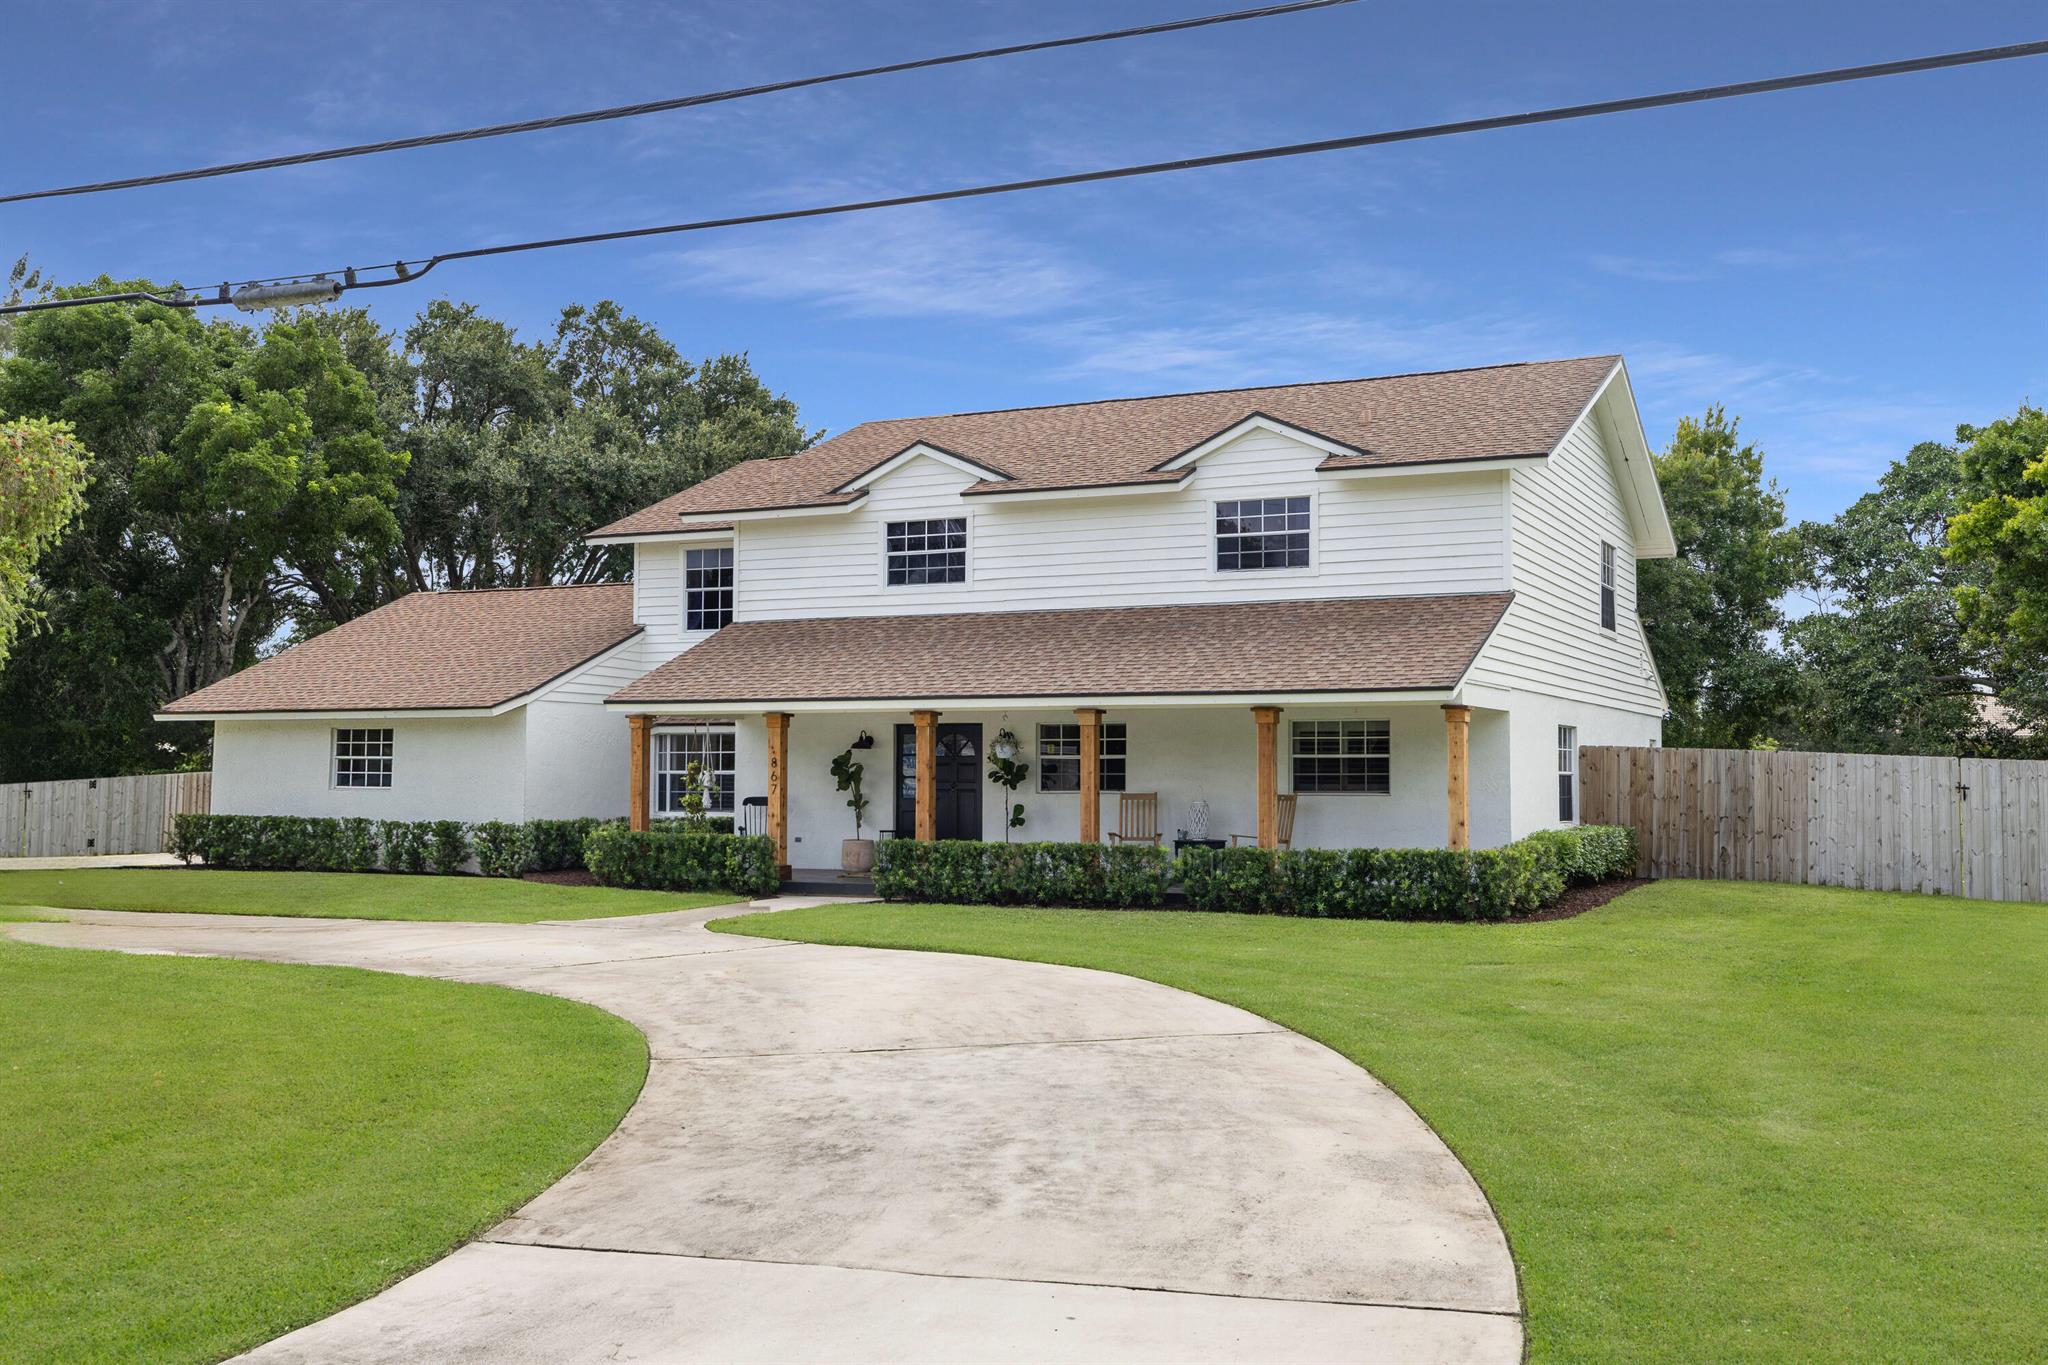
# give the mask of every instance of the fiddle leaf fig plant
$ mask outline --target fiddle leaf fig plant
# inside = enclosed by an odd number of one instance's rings
[[[864,765],[855,758],[855,751],[850,747],[833,759],[830,770],[838,791],[851,793],[845,804],[853,811],[856,827],[855,840],[862,838],[863,818],[869,803],[862,789]]]
[[[988,748],[990,780],[1010,793],[1012,797],[1028,777],[1031,766],[1013,756],[1020,752],[1019,740],[1011,729],[1005,728],[998,732],[996,743]],[[1012,802],[1004,829],[1005,841],[1009,842],[1009,831],[1023,826],[1026,820],[1025,807],[1020,803]]]

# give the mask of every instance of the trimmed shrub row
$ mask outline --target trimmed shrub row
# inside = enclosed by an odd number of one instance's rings
[[[975,904],[1021,904],[1124,908],[1161,905],[1169,882],[1177,875],[1192,909],[1316,917],[1484,921],[1534,912],[1558,901],[1568,886],[1632,875],[1637,861],[1633,832],[1624,827],[1592,826],[1541,833],[1501,848],[1460,852],[1432,849],[1266,850],[1255,848],[1190,849],[1174,860],[1157,848],[1066,843],[991,844],[969,841],[885,841],[877,848],[876,893],[888,900]]]
[[[1161,905],[1173,870],[1173,861],[1164,850],[1146,846],[1106,846],[1076,843],[1039,842],[1007,844],[966,841],[921,842],[901,839],[879,843],[874,876],[877,893],[886,899],[986,904],[1019,904],[1119,908]]]
[[[466,825],[458,821],[410,822],[280,816],[259,816],[186,813],[175,816],[170,850],[188,862],[198,857],[216,868],[365,872],[382,868],[393,871],[452,874],[462,871],[472,853]]]
[[[766,837],[704,832],[633,832],[620,823],[606,823],[592,832],[585,846],[585,864],[601,885],[660,890],[729,890],[749,896],[769,896],[779,889],[780,879],[774,842]]]
[[[590,817],[569,819],[546,819],[523,822],[483,822],[470,829],[479,870],[484,876],[517,877],[532,872],[554,872],[584,868],[584,846],[591,833],[606,822]]]

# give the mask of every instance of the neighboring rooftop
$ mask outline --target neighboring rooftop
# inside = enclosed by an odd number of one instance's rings
[[[601,537],[678,533],[691,521],[738,512],[838,505],[858,497],[843,486],[918,443],[932,445],[1004,476],[971,485],[973,494],[1177,481],[1184,474],[1159,467],[1256,413],[1308,431],[1353,453],[1330,455],[1322,469],[1445,462],[1546,454],[1558,443],[1619,362],[1615,355],[1469,369],[889,420],[862,424],[794,456],[747,461],[590,534]]]
[[[1505,593],[755,621],[730,624],[610,697],[623,703],[772,703],[821,700],[922,701],[938,698],[1054,698],[1196,694],[1219,695],[1452,689],[1457,684],[1507,608],[1513,594]]]
[[[160,714],[170,717],[232,713],[491,709],[513,702],[638,633],[632,618],[632,584],[602,584],[585,586],[410,594],[165,706]]]

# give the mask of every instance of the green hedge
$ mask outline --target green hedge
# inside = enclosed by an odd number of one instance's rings
[[[1625,827],[1589,826],[1541,833],[1499,848],[1467,851],[1432,849],[1265,850],[1255,848],[1189,849],[1176,864],[1192,909],[1338,918],[1488,921],[1534,912],[1557,902],[1568,886],[1632,875],[1635,867],[1634,834]]]
[[[633,832],[620,823],[605,823],[589,834],[584,851],[585,865],[600,883],[610,886],[665,890],[728,890],[748,896],[767,896],[779,889],[780,879],[774,842],[766,837],[700,832]]]
[[[183,814],[175,817],[170,850],[189,862],[199,858],[215,868],[367,872],[381,868],[395,872],[455,874],[463,871],[473,853],[485,875],[508,876],[581,867],[583,842],[600,822],[592,819],[530,821],[523,824],[488,822],[472,827],[458,821],[375,821],[357,818]]]
[[[1029,843],[1007,844],[955,841],[924,842],[896,839],[878,845],[875,872],[876,892],[885,899],[960,903],[1053,905],[1110,908],[1157,906],[1163,902],[1174,864],[1163,850],[1145,846],[1105,846],[1077,843]]]

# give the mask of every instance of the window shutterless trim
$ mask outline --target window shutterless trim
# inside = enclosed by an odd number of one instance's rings
[[[1566,823],[1576,823],[1578,818],[1577,790],[1578,758],[1577,730],[1575,726],[1559,725],[1558,730],[1558,771],[1559,821]]]
[[[1602,628],[1611,631],[1616,629],[1617,614],[1616,603],[1617,577],[1616,548],[1610,543],[1602,542],[1600,611]]]
[[[329,762],[330,788],[340,790],[388,790],[394,785],[395,731],[389,727],[333,727],[330,731]]]

